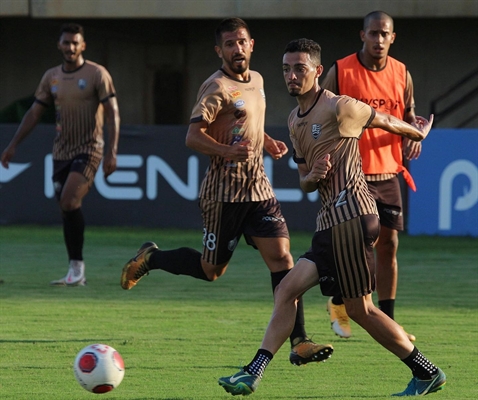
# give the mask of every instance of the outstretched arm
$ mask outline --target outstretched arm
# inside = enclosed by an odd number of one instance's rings
[[[46,107],[41,104],[35,101],[24,116],[15,134],[8,145],[3,152],[1,156],[1,162],[4,167],[8,168],[9,163],[15,154],[16,146],[22,142],[33,130],[40,120],[46,108]]]
[[[392,133],[408,138],[414,141],[420,141],[426,138],[433,124],[433,114],[431,115],[429,120],[419,116],[415,116],[415,123],[412,125],[393,116],[385,113],[377,112],[369,127],[370,128],[380,128]]]

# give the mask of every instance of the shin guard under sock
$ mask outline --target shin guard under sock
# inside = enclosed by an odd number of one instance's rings
[[[148,262],[149,269],[160,269],[176,275],[187,275],[201,280],[210,281],[204,272],[201,263],[201,253],[196,250],[191,248],[184,247],[172,250],[157,250],[151,253]]]
[[[394,309],[395,301],[394,299],[390,299],[388,300],[384,300],[378,301],[378,304],[381,311],[383,312],[392,319],[394,319]]]
[[[411,369],[413,376],[414,376],[422,380],[428,380],[432,379],[432,376],[436,374],[439,369],[432,363],[415,347],[409,356],[401,360]]]
[[[82,251],[83,249],[85,224],[82,209],[80,208],[70,211],[62,211],[63,223],[63,228],[64,238],[69,258],[69,260],[83,260]]]

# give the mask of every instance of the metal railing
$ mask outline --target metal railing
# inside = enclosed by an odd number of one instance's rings
[[[434,125],[437,126],[442,120],[463,107],[478,96],[478,83],[473,83],[475,86],[469,89],[470,83],[474,78],[478,78],[478,69],[476,69],[456,83],[445,92],[430,102],[430,113],[434,114]],[[465,127],[474,120],[478,118],[478,106],[473,110],[472,108],[472,114],[468,116],[458,124],[454,127],[461,128]],[[453,100],[450,98],[457,95],[458,91],[462,91],[466,93]],[[442,110],[439,110],[438,103],[448,103]]]

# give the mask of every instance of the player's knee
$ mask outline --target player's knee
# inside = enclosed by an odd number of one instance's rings
[[[290,253],[285,252],[283,253],[276,254],[272,256],[265,260],[268,267],[271,272],[278,272],[292,269],[294,265],[293,259]]]
[[[205,263],[202,265],[204,272],[210,282],[212,282],[216,280],[223,275],[226,271],[228,264],[222,265],[216,265]]]
[[[298,298],[298,295],[294,292],[293,287],[288,285],[284,282],[280,281],[282,282],[275,288],[274,293],[274,301],[276,304],[291,303],[296,303]]]
[[[75,201],[70,199],[66,200],[64,199],[60,199],[59,205],[61,210],[65,212],[67,212],[75,210],[81,207],[81,202]]]
[[[362,301],[362,299],[344,299],[344,302],[348,316],[354,321],[360,325],[365,321],[367,317],[373,310],[374,307],[372,303],[371,305],[367,302]]]
[[[390,235],[386,237],[380,237],[380,238],[376,246],[377,251],[385,252],[391,254],[395,254],[397,251],[399,243],[398,235]]]

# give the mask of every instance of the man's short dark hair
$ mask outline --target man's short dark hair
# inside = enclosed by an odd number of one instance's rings
[[[377,10],[378,11],[375,11],[371,12],[364,17],[363,26],[363,30],[366,31],[370,23],[370,21],[375,20],[385,19],[389,19],[391,23],[391,28],[393,32],[393,18],[388,14],[386,12]]]
[[[234,32],[242,28],[246,30],[250,38],[251,36],[249,28],[246,22],[240,18],[234,17],[232,18],[227,18],[222,20],[218,26],[215,31],[215,37],[216,45],[219,46],[221,45],[222,34],[225,32]]]
[[[289,42],[284,51],[284,53],[292,53],[299,52],[308,53],[312,62],[317,66],[321,65],[321,48],[319,44],[312,40],[304,38],[300,38],[302,39],[297,39]]]
[[[76,23],[66,23],[61,26],[60,31],[60,36],[64,33],[81,34],[84,40],[84,30],[82,26]]]

